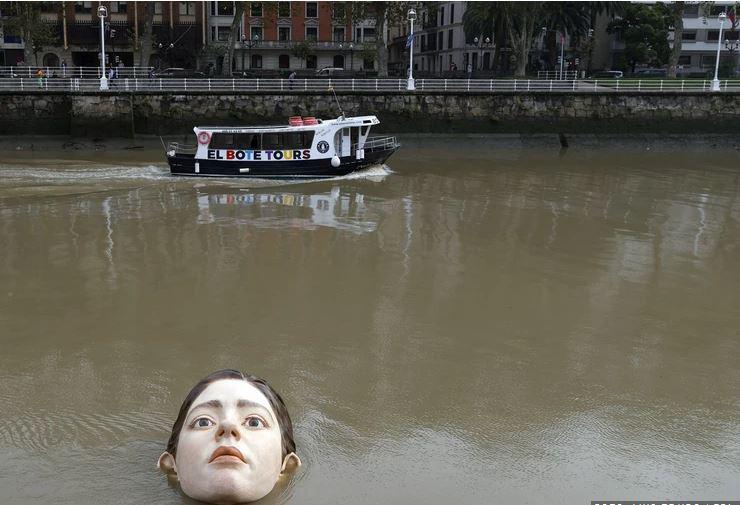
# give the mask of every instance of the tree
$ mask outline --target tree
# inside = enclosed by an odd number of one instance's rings
[[[678,62],[682,49],[683,27],[683,18],[685,7],[685,2],[681,1],[668,4],[658,4],[658,8],[665,18],[665,22],[669,28],[672,27],[674,35],[672,48],[669,54],[667,76],[669,78],[676,78]]]
[[[469,2],[463,17],[463,26],[465,34],[466,43],[473,43],[475,36],[484,41],[487,37],[494,42],[494,46],[493,60],[494,64],[500,60],[501,48],[507,45],[506,32],[503,22],[504,18],[499,4],[480,2]]]
[[[313,42],[310,38],[302,41],[296,42],[292,45],[291,50],[291,54],[295,57],[301,60],[301,68],[303,68],[306,60],[309,55],[313,54],[314,50]]]
[[[38,66],[38,53],[42,51],[44,46],[59,44],[59,37],[52,25],[43,21],[40,15],[42,6],[41,2],[10,2],[8,7],[3,7],[3,14],[9,17],[2,22],[6,32],[13,32],[19,34],[24,42],[24,61],[30,66],[32,54]]]
[[[615,33],[620,32],[625,43],[625,61],[633,73],[637,64],[643,63],[658,66],[665,64],[668,60],[670,51],[668,43],[668,30],[665,18],[658,9],[651,5],[630,3],[626,6],[622,17],[611,22],[607,28],[607,33]]]
[[[541,31],[538,21],[543,19],[543,4],[536,2],[500,2],[503,6],[501,10],[509,36],[509,41],[516,61],[514,76],[518,78],[525,78],[530,49],[535,38]]]
[[[152,27],[153,23],[153,2],[141,2],[142,6],[142,21],[138,47],[139,57],[139,66],[144,67],[150,66],[150,60],[153,49],[153,41],[152,39],[153,31]],[[139,3],[134,3],[134,8],[138,8]]]
[[[242,23],[245,10],[248,6],[248,2],[234,2],[234,14],[227,42],[226,51],[224,58],[222,70],[222,76],[228,77],[231,76],[234,54],[236,38],[239,32],[239,28]]]
[[[378,77],[388,77],[388,50],[387,27],[391,25],[399,25],[407,22],[408,10],[413,7],[418,9],[420,2],[409,2],[379,1],[375,2],[362,1],[358,2],[346,2],[346,10],[351,13],[352,20],[357,22],[364,20],[375,20],[375,47],[377,52],[378,70]]]

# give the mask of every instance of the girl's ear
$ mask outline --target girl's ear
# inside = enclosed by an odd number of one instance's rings
[[[281,473],[292,472],[296,470],[297,468],[301,466],[301,462],[299,457],[293,452],[292,452],[285,456],[281,469]]]
[[[177,478],[177,472],[175,458],[169,452],[165,451],[161,455],[158,460],[157,465],[158,468],[169,477]]]

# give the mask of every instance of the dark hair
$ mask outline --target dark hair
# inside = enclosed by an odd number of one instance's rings
[[[213,382],[224,379],[230,379],[243,380],[251,384],[264,394],[276,415],[281,434],[282,458],[296,450],[293,432],[292,422],[284,402],[279,394],[264,380],[243,372],[231,369],[224,369],[212,373],[199,381],[189,392],[182,404],[177,418],[173,426],[166,450],[175,458],[180,434],[187,414],[195,399]]]

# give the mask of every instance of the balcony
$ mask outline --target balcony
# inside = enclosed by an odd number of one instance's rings
[[[350,52],[349,44],[354,44],[354,51],[361,51],[362,49],[361,44],[353,41],[313,41],[312,48],[318,50],[333,50]],[[290,40],[262,40],[252,48],[253,50],[262,49],[284,49],[289,50],[297,43],[303,42],[304,41]],[[241,48],[241,43],[237,41],[234,47]]]

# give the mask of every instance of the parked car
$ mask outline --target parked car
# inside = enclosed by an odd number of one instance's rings
[[[608,70],[610,71],[600,71],[596,72],[589,77],[595,79],[620,79],[624,76],[622,71]]]
[[[667,75],[667,70],[662,68],[646,68],[644,69],[635,70],[634,77],[640,77],[638,78],[647,77],[660,77],[665,78]]]
[[[154,71],[154,77],[159,78],[206,78],[206,74],[202,72],[190,69],[178,68],[167,68],[160,71]]]
[[[321,78],[349,78],[353,77],[353,72],[347,71],[343,68],[335,67],[326,67],[316,71],[316,77]]]

